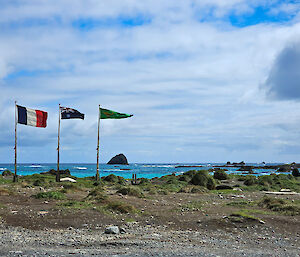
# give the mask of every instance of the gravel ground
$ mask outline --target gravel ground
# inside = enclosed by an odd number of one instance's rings
[[[136,223],[128,223],[125,227],[126,234],[110,235],[104,234],[105,227],[100,227],[97,229],[75,229],[70,227],[69,229],[30,230],[18,227],[12,227],[2,224],[0,227],[0,234],[1,238],[0,247],[0,256],[165,256],[235,256],[284,256],[288,257],[295,256],[300,256],[300,232],[290,237],[283,236],[279,233],[274,231],[271,227],[255,225],[229,232],[223,230],[207,231],[201,228],[197,231],[185,231],[171,230],[167,227],[141,226]]]

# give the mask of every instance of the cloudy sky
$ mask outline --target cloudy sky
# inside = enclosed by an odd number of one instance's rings
[[[98,103],[108,109],[133,114],[132,118],[120,120],[101,120],[101,162],[106,162],[115,154],[124,153],[130,162],[220,162],[233,161],[260,162],[283,162],[300,161],[300,1],[260,0],[50,0],[0,0],[0,163],[14,162],[14,102],[27,107],[47,111],[49,116],[47,129],[18,125],[18,161],[31,163],[56,162],[58,104],[76,109],[86,114],[86,120],[63,120],[61,130],[61,162],[96,162],[96,150]]]

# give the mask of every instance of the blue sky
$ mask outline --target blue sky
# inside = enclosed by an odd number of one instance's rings
[[[300,135],[299,131],[300,119],[299,107],[300,89],[298,70],[300,63],[300,1],[230,0],[169,0],[163,1],[151,0],[113,0],[109,1],[81,0],[29,1],[25,0],[9,1],[0,0],[0,163],[13,162],[14,128],[14,100],[23,106],[44,110],[50,113],[46,130],[18,125],[19,149],[19,162],[56,162],[58,104],[77,109],[87,115],[85,120],[62,120],[61,162],[96,162],[97,112],[98,103],[105,108],[127,113],[133,113],[134,117],[122,120],[103,120],[101,124],[101,162],[106,162],[115,154],[124,153],[130,162],[220,162],[233,161],[260,162],[283,162],[300,161],[299,148]]]

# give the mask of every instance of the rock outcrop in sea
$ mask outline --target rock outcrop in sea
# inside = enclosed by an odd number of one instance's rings
[[[41,174],[48,175],[46,174],[52,175],[56,175],[57,171],[53,169],[52,169],[47,172],[43,172],[39,173]],[[66,170],[60,170],[60,175],[68,175],[70,176],[71,174],[69,169],[64,169]]]
[[[119,154],[115,156],[106,164],[115,164],[128,165],[128,162],[126,156],[123,154]]]

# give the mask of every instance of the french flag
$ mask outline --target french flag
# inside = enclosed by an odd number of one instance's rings
[[[47,116],[48,116],[47,112],[32,109],[24,107],[17,105],[17,111],[18,119],[17,117],[18,123],[31,126],[37,127],[41,127],[45,128],[47,125]]]

